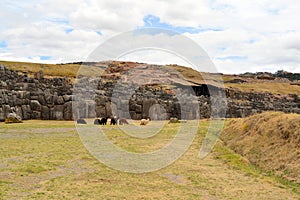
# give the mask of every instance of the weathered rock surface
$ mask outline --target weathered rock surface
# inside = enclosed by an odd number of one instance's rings
[[[72,90],[73,86],[69,80],[65,78],[44,78],[42,71],[36,73],[34,78],[28,77],[27,73],[20,74],[17,71],[9,70],[1,64],[0,69],[0,121],[4,121],[7,115],[13,111],[24,120],[33,119],[42,119],[47,120],[52,119],[57,120],[73,120],[72,111]]]
[[[185,119],[206,118],[213,116],[217,116],[222,111],[217,105],[212,109],[212,104],[218,105],[224,101],[210,96],[203,85],[193,86],[194,91],[197,95],[196,98],[186,92],[179,96],[174,95],[172,91],[163,89],[163,87],[155,85],[146,85],[136,88],[130,86],[130,82],[126,85],[120,84],[115,87],[118,82],[117,78],[113,76],[106,76],[110,79],[94,79],[90,80],[86,78],[80,80],[82,87],[80,93],[84,98],[88,97],[91,93],[87,86],[93,86],[95,89],[93,93],[95,97],[93,101],[86,101],[80,102],[76,116],[73,116],[72,109],[72,104],[74,96],[73,85],[70,80],[63,78],[44,78],[42,72],[37,73],[35,78],[31,78],[25,73],[21,74],[13,70],[9,70],[4,66],[0,64],[0,121],[4,121],[7,115],[13,112],[25,120],[32,119],[55,120],[68,120],[90,117],[110,117],[116,115],[121,118],[130,118],[138,120],[149,117],[154,120],[170,119],[170,117],[175,117],[179,120]],[[269,93],[244,92],[234,89],[226,89],[227,111],[225,116],[229,118],[236,117],[244,117],[265,111],[281,111],[287,113],[300,113],[300,98],[296,95],[276,95]],[[184,99],[184,103],[180,102],[180,99]]]

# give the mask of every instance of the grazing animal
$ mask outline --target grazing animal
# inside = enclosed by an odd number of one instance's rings
[[[100,125],[106,125],[107,123],[107,118],[101,118],[100,123]]]
[[[121,118],[120,120],[119,118],[119,123],[120,125],[129,124],[127,120],[125,118]]]
[[[94,125],[100,125],[100,122],[101,120],[97,118],[97,119],[94,120]]]
[[[141,119],[141,121],[140,125],[147,125],[149,123],[150,119],[148,118],[146,119]]]
[[[117,124],[117,120],[114,118],[112,118],[110,122],[110,125],[116,125]]]
[[[176,118],[171,117],[168,123],[180,123],[180,121],[175,117]]]
[[[107,118],[107,124],[110,124],[111,126],[111,118]]]
[[[80,118],[81,119],[77,119],[76,123],[77,121],[77,124],[87,124],[87,123],[84,119]]]

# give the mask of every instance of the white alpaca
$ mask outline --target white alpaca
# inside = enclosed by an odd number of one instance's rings
[[[147,125],[148,124],[150,120],[148,119],[141,119],[141,121],[140,125]]]
[[[107,118],[107,124],[111,124],[111,118]]]

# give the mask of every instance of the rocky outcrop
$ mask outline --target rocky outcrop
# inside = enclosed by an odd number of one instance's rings
[[[72,108],[73,98],[75,94],[71,81],[65,78],[44,78],[43,74],[40,70],[34,77],[29,77],[26,73],[10,70],[0,64],[0,120],[4,121],[7,115],[13,112],[25,120],[31,119],[54,120],[69,120],[90,117],[109,117],[116,115],[121,118],[129,118],[138,120],[149,117],[153,120],[158,120],[169,119],[174,116],[180,120],[185,119],[208,118],[217,113],[223,111],[217,106],[221,99],[210,96],[206,85],[193,85],[192,88],[197,96],[190,95],[185,89],[186,85],[182,85],[179,87],[182,91],[178,97],[169,89],[153,83],[137,87],[130,87],[130,83],[116,85],[118,80],[116,76],[111,77],[106,74],[105,78],[88,80],[86,77],[79,80],[83,85],[78,92],[84,98],[92,94],[85,85],[93,85],[96,90],[92,92],[93,96],[93,101],[88,100],[80,102],[78,111],[73,117]],[[265,111],[281,111],[287,113],[300,113],[300,98],[296,95],[274,95],[269,93],[244,92],[234,89],[226,89],[227,110],[226,117],[244,117]],[[111,69],[119,74],[120,69],[116,67]],[[158,75],[158,78],[169,78],[166,76]],[[211,105],[216,105],[213,109]],[[181,84],[180,80],[177,85]],[[172,77],[176,76],[172,73]],[[181,102],[182,98],[184,103]]]

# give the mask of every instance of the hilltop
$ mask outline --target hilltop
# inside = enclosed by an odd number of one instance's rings
[[[200,73],[194,69],[172,64],[164,66],[175,70],[181,74],[188,82],[192,83],[203,84],[203,74],[205,75],[206,81],[212,84],[218,84],[217,77],[221,75],[223,79],[225,87],[246,92],[269,92],[275,95],[282,94],[280,95],[295,94],[300,95],[300,75],[283,71],[279,71],[274,74],[265,72],[251,73],[247,73],[238,75],[224,74],[211,74],[202,72]],[[65,77],[73,80],[76,78],[77,74],[80,69],[89,69],[85,72],[81,71],[80,74],[108,74],[117,76],[139,65],[148,65],[144,63],[115,61],[95,62],[76,62],[72,63],[50,64],[34,63],[22,62],[0,61],[0,63],[9,69],[16,70],[20,73],[25,72],[30,76],[32,76],[36,73],[42,70],[45,77]],[[116,70],[105,71],[108,66]]]

